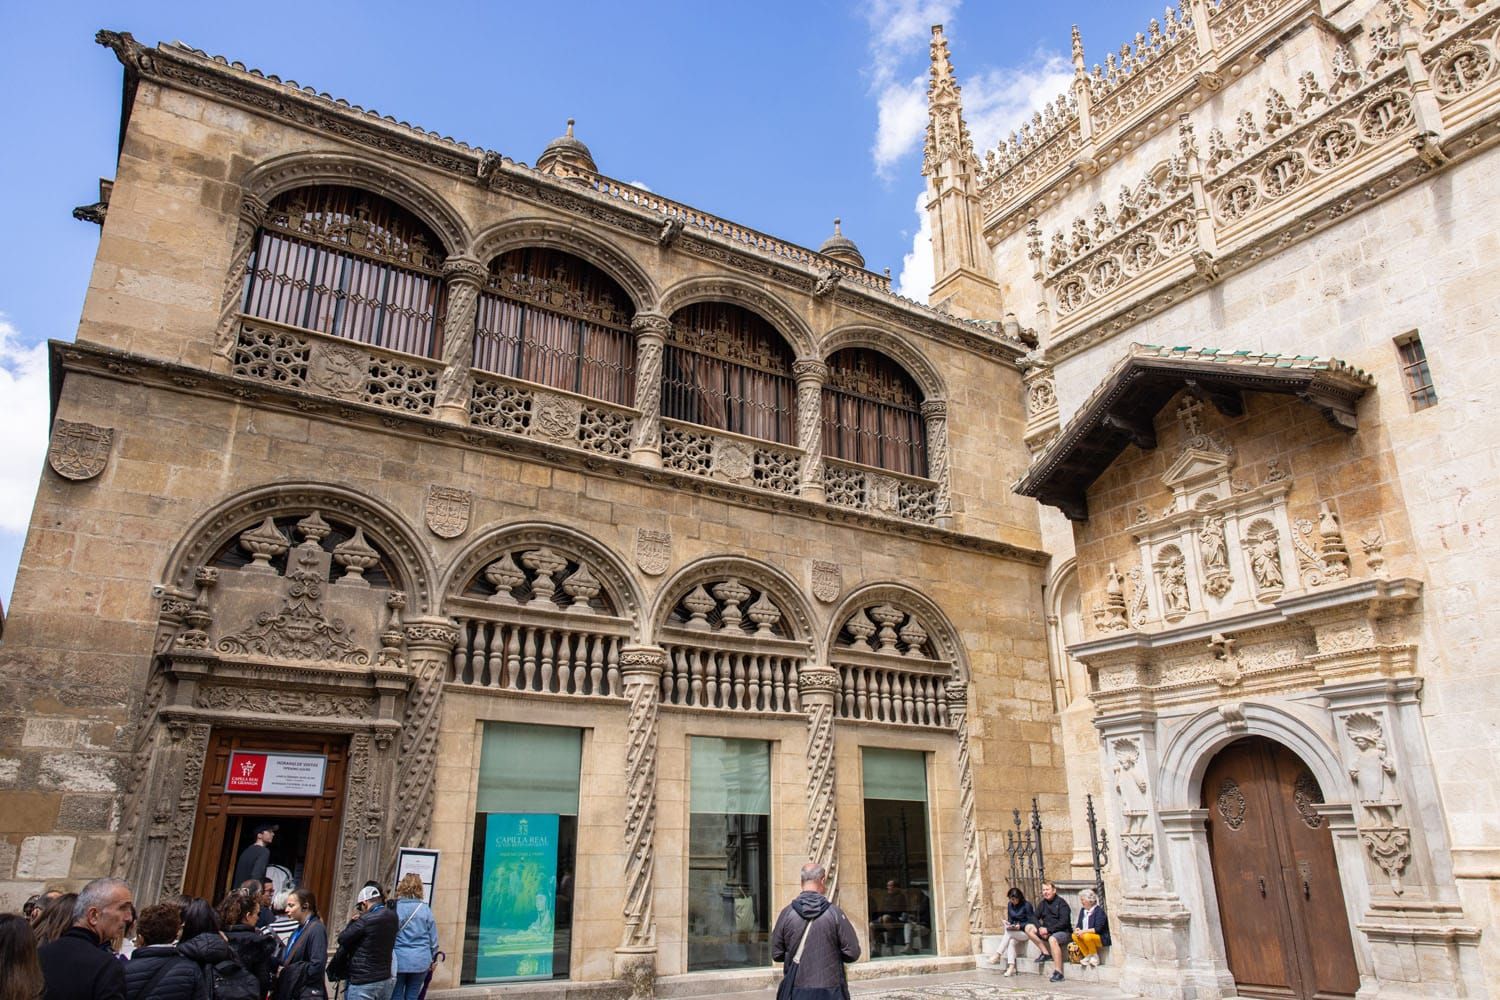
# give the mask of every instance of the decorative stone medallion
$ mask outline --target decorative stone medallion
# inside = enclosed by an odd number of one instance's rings
[[[67,421],[59,418],[55,421],[48,452],[48,463],[58,475],[71,480],[82,481],[96,477],[105,469],[112,446],[113,428],[103,428],[88,423]]]
[[[358,398],[365,387],[369,373],[369,360],[366,354],[356,349],[320,344],[314,355],[308,377],[310,382],[334,395],[346,398]]]
[[[539,436],[561,443],[576,442],[582,403],[568,397],[538,392],[535,397],[533,423],[534,432]]]
[[[472,491],[433,485],[429,489],[425,504],[425,522],[433,533],[443,538],[455,538],[463,534],[469,527],[472,503]]]
[[[736,442],[722,444],[715,449],[714,462],[714,471],[720,476],[731,481],[740,482],[750,478],[753,468],[753,458],[749,450],[743,445]]]
[[[670,565],[672,538],[670,531],[642,528],[638,528],[636,537],[635,556],[637,566],[644,573],[654,576],[664,573]]]
[[[1221,786],[1217,801],[1217,808],[1229,829],[1238,831],[1244,822],[1248,804],[1234,779],[1226,779]]]
[[[836,599],[842,588],[841,566],[834,562],[816,560],[811,563],[811,590],[815,598],[825,603],[830,603]]]

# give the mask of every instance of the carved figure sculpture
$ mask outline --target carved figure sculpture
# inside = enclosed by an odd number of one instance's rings
[[[1367,713],[1353,713],[1345,721],[1345,728],[1356,751],[1356,759],[1348,770],[1355,783],[1358,797],[1362,803],[1388,803],[1394,801],[1391,795],[1388,779],[1395,776],[1395,768],[1389,758],[1381,724],[1375,717]]]
[[[1279,548],[1279,536],[1275,529],[1267,528],[1254,541],[1250,551],[1252,572],[1258,589],[1262,592],[1273,591],[1280,591],[1284,585]]]
[[[1185,562],[1182,556],[1174,553],[1159,567],[1160,581],[1166,615],[1170,617],[1186,614],[1190,609],[1190,605]]]
[[[1140,765],[1140,750],[1132,740],[1117,740],[1114,745],[1114,767],[1115,787],[1120,799],[1126,834],[1148,833],[1146,823],[1151,807],[1148,783]]]
[[[1212,516],[1203,520],[1198,535],[1205,572],[1205,588],[1213,597],[1221,597],[1230,590],[1232,582],[1229,567],[1227,541],[1222,517]]]

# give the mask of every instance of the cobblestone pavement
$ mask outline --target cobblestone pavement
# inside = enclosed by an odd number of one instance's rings
[[[1073,978],[1054,985],[1041,976],[1024,975],[1017,980],[1002,977],[998,972],[967,971],[934,975],[897,977],[850,983],[851,995],[858,1000],[989,1000],[994,997],[1010,1000],[1111,1000],[1128,997],[1114,985]],[[733,995],[731,1000],[769,1000],[775,996],[774,989]]]

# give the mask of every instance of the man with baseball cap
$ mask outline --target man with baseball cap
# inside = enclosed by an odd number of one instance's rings
[[[395,910],[384,905],[382,889],[377,885],[368,883],[356,894],[356,915],[338,936],[338,951],[328,969],[329,979],[343,978],[348,980],[347,1000],[390,1000],[395,986],[394,946],[399,927]]]
[[[275,823],[266,822],[256,825],[254,829],[254,841],[244,849],[237,861],[232,882],[237,886],[252,880],[258,883],[263,882],[270,859],[270,845],[279,829]]]

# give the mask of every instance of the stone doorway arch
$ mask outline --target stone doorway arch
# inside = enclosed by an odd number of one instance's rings
[[[1321,786],[1307,763],[1285,745],[1265,736],[1245,736],[1218,750],[1206,765],[1200,799],[1207,816],[1207,848],[1228,966],[1240,995],[1310,998],[1353,997],[1360,983],[1339,869],[1327,818],[1316,809],[1325,801]]]

